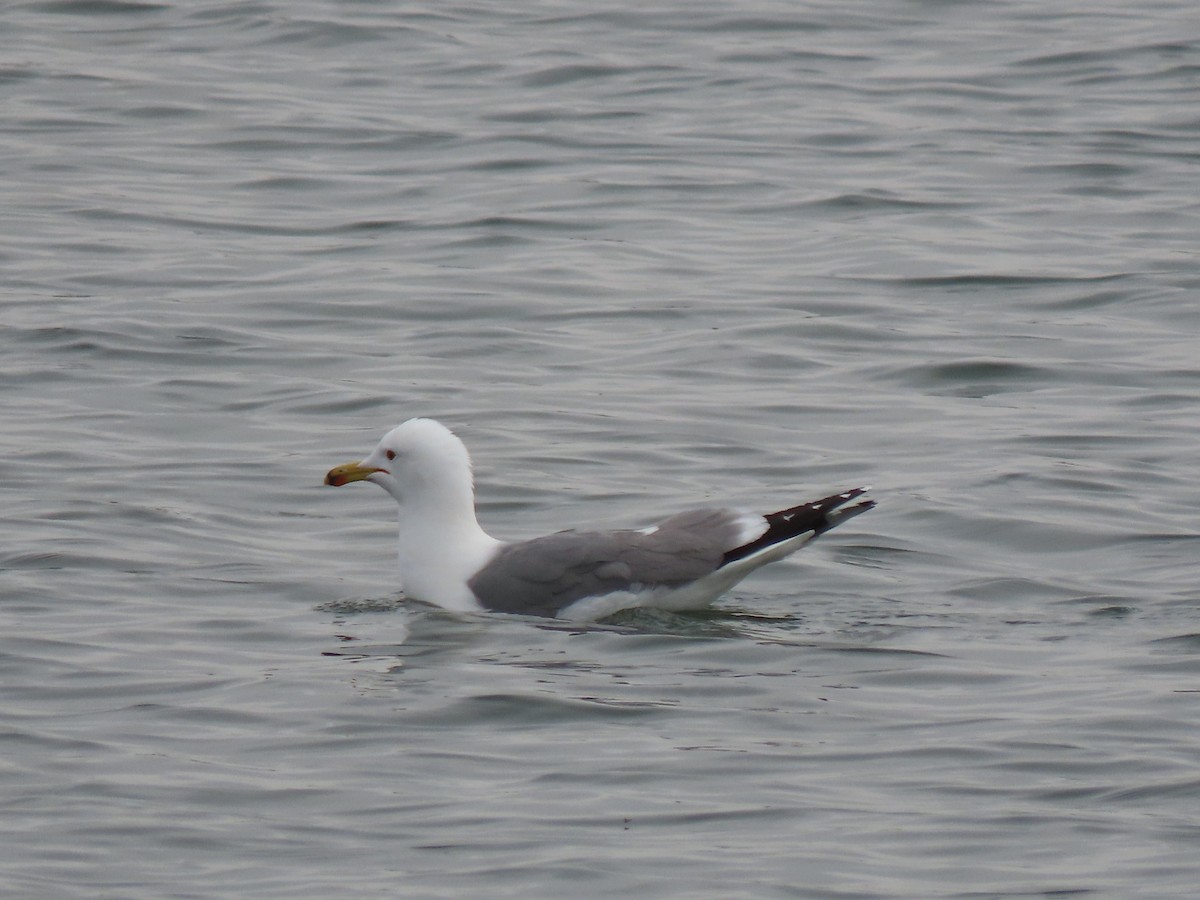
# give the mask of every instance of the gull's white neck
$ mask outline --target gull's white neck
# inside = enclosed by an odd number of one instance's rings
[[[434,497],[423,491],[415,492],[401,501],[399,511],[399,564],[402,586],[406,596],[456,611],[479,611],[481,607],[466,583],[494,554],[501,543],[490,536],[479,526],[475,513],[473,493],[468,485],[466,490],[441,491]]]

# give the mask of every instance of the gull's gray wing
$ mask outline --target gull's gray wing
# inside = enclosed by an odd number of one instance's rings
[[[525,542],[505,545],[467,584],[485,608],[490,610],[552,617],[577,600],[628,590],[636,587],[679,586],[710,575],[726,561],[726,554],[737,546],[744,528],[739,513],[722,509],[704,509],[678,514],[649,531],[586,532],[566,531]]]

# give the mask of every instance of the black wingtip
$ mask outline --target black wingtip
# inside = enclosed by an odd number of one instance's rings
[[[754,541],[729,551],[724,556],[722,565],[750,556],[766,548],[811,531],[814,539],[851,518],[873,509],[878,504],[870,498],[850,506],[845,506],[871,490],[868,485],[765,515],[768,526],[767,531]]]
[[[877,503],[874,499],[868,499],[852,506],[844,507],[834,510],[830,510],[831,515],[825,516],[829,524],[817,534],[823,533],[853,517],[870,510],[876,507]]]

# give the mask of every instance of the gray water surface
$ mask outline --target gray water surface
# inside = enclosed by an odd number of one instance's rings
[[[1200,115],[1200,30],[1192,3],[1034,2],[341,4],[42,0],[0,8],[0,510],[0,894],[15,898],[642,897],[1194,897],[1200,872],[1200,596],[1196,579],[1200,393]],[[412,415],[435,415],[457,430],[475,455],[481,521],[498,537],[521,538],[571,526],[638,526],[703,502],[770,510],[867,482],[881,504],[791,560],[761,570],[704,615],[635,614],[589,629],[505,615],[459,618],[407,602],[396,592],[393,503],[374,487],[322,488],[328,467],[364,455],[387,428]]]

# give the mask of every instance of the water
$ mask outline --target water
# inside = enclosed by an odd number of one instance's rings
[[[16,898],[614,896],[667,897],[1193,897],[1200,830],[1200,600],[1195,583],[1199,392],[1197,31],[1190,3],[580,4],[192,3],[45,0],[2,9],[0,475],[5,520],[0,555],[0,893]],[[881,505],[795,558],[754,575],[706,616],[634,616],[588,630],[504,615],[463,620],[405,603],[394,591],[391,500],[373,488],[322,489],[325,469],[364,454],[386,428],[415,413],[439,416],[474,450],[484,526],[510,539],[573,525],[637,525],[705,501],[771,508],[868,482]]]

